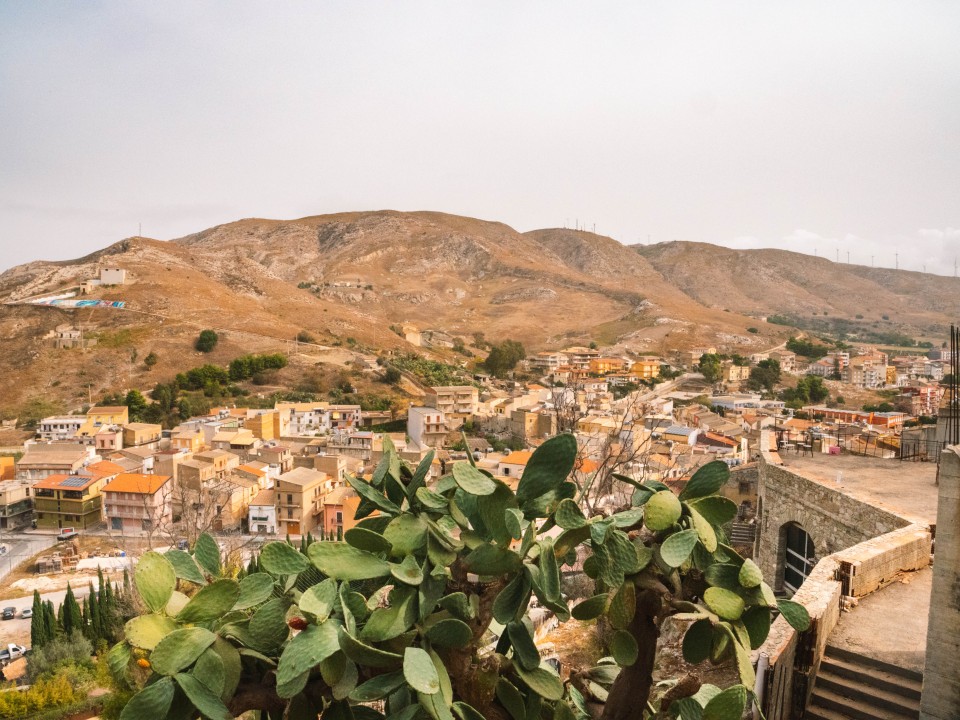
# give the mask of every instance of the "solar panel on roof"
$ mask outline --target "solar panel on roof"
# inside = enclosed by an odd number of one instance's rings
[[[81,487],[85,485],[89,482],[89,478],[74,476],[72,476],[67,478],[60,483],[62,487]]]

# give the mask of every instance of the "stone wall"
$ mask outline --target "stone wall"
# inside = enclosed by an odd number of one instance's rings
[[[862,597],[893,581],[898,573],[926,567],[930,563],[931,534],[929,528],[919,525],[911,525],[856,545],[824,558],[819,562],[792,598],[806,607],[811,618],[809,631],[798,633],[781,617],[774,622],[766,642],[755,653],[755,661],[765,654],[769,664],[763,686],[763,707],[766,720],[788,720],[799,717],[806,706],[831,632],[839,620],[843,596]]]
[[[960,446],[952,446],[942,451],[939,478],[939,498],[937,520],[936,547],[928,627],[927,646],[920,716],[921,720],[960,720],[960,604]]]
[[[818,559],[911,524],[909,520],[856,499],[823,482],[805,477],[781,465],[777,455],[766,451],[762,439],[759,475],[758,501],[760,520],[755,556],[764,576],[773,580],[772,585],[776,591],[783,588],[783,563],[786,526],[790,523],[797,523],[809,534],[814,544]]]

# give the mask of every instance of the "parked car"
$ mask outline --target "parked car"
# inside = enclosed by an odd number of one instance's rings
[[[21,611],[21,618],[25,619],[32,618],[32,608],[23,608]]]
[[[16,614],[16,607],[7,607],[2,610],[2,620],[10,620],[15,618]]]
[[[27,654],[28,649],[20,645],[11,643],[7,645],[6,649],[0,650],[0,665],[6,665],[11,661],[21,657]]]
[[[79,536],[79,532],[78,532],[72,527],[66,527],[61,529],[57,536],[57,541],[63,541]]]

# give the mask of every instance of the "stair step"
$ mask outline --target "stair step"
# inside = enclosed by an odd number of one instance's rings
[[[809,710],[817,711],[822,708],[834,711],[853,720],[918,720],[920,710],[907,712],[887,707],[879,707],[846,697],[829,689],[822,687],[818,684],[815,688]]]
[[[828,658],[833,657],[847,662],[880,670],[884,672],[911,680],[917,683],[922,683],[923,678],[922,673],[912,670],[906,669],[890,663],[865,656],[848,650],[827,645],[825,654]]]
[[[832,709],[821,707],[815,707],[811,705],[806,710],[803,716],[803,720],[852,720],[850,716]]]
[[[890,691],[858,680],[821,672],[817,677],[815,687],[828,690],[867,706],[887,709],[907,715],[914,715],[919,713],[919,699],[906,698],[894,691]]]
[[[834,657],[827,656],[822,660],[818,674],[818,680],[821,675],[827,674],[859,682],[864,685],[895,693],[906,699],[919,702],[921,696],[922,682],[917,680],[890,673],[880,669],[866,666]]]

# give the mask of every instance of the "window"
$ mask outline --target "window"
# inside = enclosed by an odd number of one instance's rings
[[[293,517],[293,512],[292,508],[288,508],[287,511],[287,517],[288,519],[292,519]]]
[[[336,512],[336,523],[338,524],[342,524],[343,522],[343,516],[342,512]]]
[[[292,504],[293,502],[293,495],[288,493],[287,496],[287,502],[288,504]]]

